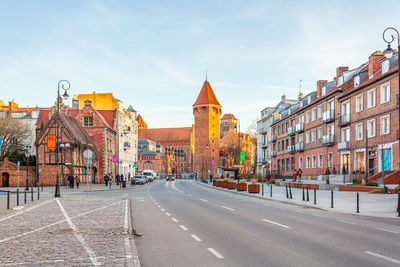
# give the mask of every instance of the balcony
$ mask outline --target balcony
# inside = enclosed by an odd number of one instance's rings
[[[272,157],[276,157],[277,156],[276,151],[277,150],[272,150],[270,156]]]
[[[330,110],[323,113],[323,122],[325,123],[329,123],[334,121],[335,119],[335,117],[334,110]]]
[[[124,149],[127,149],[131,147],[130,144],[130,142],[124,142]]]
[[[346,141],[344,142],[338,143],[338,150],[349,150],[350,148],[350,141]]]
[[[295,127],[293,126],[288,128],[288,133],[290,136],[295,135]]]
[[[277,136],[275,134],[271,135],[271,139],[270,137],[271,141],[271,142],[275,142],[277,140]]]
[[[333,134],[329,135],[323,136],[322,141],[322,145],[325,146],[331,146],[335,144],[335,136]]]
[[[295,147],[295,145],[289,145],[287,148],[287,152],[291,154],[294,154],[296,152]]]
[[[261,134],[267,133],[267,128],[265,127],[260,127],[258,132]]]
[[[350,124],[351,120],[351,118],[350,114],[344,114],[346,115],[342,115],[340,118],[339,125],[341,126],[345,126],[349,124]]]
[[[296,133],[300,133],[304,132],[304,123],[298,123],[297,125],[296,123],[295,131]]]
[[[300,152],[304,151],[304,142],[300,142],[296,144],[295,145],[295,150],[296,152]]]
[[[261,147],[264,148],[268,147],[268,143],[266,142],[261,142]]]

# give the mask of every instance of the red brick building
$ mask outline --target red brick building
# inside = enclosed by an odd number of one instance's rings
[[[2,161],[0,163],[1,187],[15,187],[17,186],[22,187],[26,185],[27,166],[20,166],[19,169],[17,164],[9,161],[7,157]],[[29,186],[36,186],[36,166],[29,166],[28,173]]]

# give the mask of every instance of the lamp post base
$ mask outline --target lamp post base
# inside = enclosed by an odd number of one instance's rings
[[[60,184],[57,183],[55,189],[55,197],[61,197],[60,192]]]

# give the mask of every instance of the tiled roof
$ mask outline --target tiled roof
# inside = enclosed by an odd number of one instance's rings
[[[221,106],[217,99],[209,82],[207,79],[204,83],[199,95],[196,101],[193,105],[193,106],[202,105],[216,105]]]
[[[117,111],[113,110],[96,110],[107,123],[110,128],[114,129],[115,124],[114,126],[115,112]]]
[[[163,146],[168,145],[185,145],[190,146],[192,127],[182,127],[180,128],[165,128],[143,129],[139,129],[138,139],[147,139],[152,140],[158,142]]]
[[[137,117],[137,121],[139,125],[143,125],[147,127],[147,125],[141,115],[139,114]]]
[[[224,114],[222,118],[220,119],[223,120],[237,120],[233,114]]]

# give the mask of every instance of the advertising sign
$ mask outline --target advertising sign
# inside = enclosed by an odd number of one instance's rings
[[[246,157],[245,156],[245,152],[240,152],[240,161],[245,161]]]
[[[113,162],[116,163],[118,162],[118,155],[113,155]]]
[[[56,150],[56,135],[47,135],[47,150]]]

